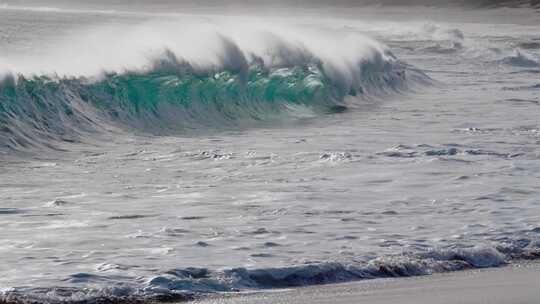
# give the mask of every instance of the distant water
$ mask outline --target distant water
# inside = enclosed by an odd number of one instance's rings
[[[540,257],[540,79],[540,22],[535,12],[518,9],[472,11],[419,9],[419,15],[432,19],[412,19],[400,9],[370,9],[320,16],[321,12],[296,17],[192,15],[182,12],[155,12],[0,5],[0,260],[0,299],[24,302],[98,302],[184,299],[202,293],[307,285],[383,277],[419,275],[470,268],[500,266],[517,259]]]

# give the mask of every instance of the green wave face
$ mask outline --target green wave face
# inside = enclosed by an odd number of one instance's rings
[[[86,85],[80,92],[81,98],[94,104],[99,108],[108,109],[117,114],[122,111],[124,115],[135,115],[149,112],[159,117],[162,106],[173,106],[182,111],[197,111],[203,108],[208,112],[199,114],[198,121],[203,122],[206,115],[212,111],[232,120],[246,118],[264,119],[267,115],[279,113],[284,104],[300,104],[316,107],[326,107],[343,98],[343,94],[337,90],[315,65],[301,67],[285,68],[271,71],[258,67],[251,68],[245,73],[222,71],[204,75],[198,75],[189,69],[165,70],[156,70],[146,73],[108,74],[105,79],[93,84]]]
[[[398,88],[403,85],[404,69],[388,63],[365,63],[358,81],[346,84],[326,75],[321,63],[316,61],[311,63],[279,68],[267,68],[261,65],[254,65],[233,69],[223,69],[214,71],[198,72],[190,65],[173,60],[157,62],[153,68],[146,71],[117,73],[109,73],[97,79],[65,77],[39,76],[30,77],[18,76],[7,77],[0,84],[0,145],[9,148],[25,147],[54,140],[77,140],[86,132],[93,132],[108,124],[135,127],[144,131],[183,130],[205,128],[221,128],[239,125],[243,122],[279,119],[293,115],[295,110],[304,110],[314,114],[340,111],[344,109],[344,99],[348,96],[363,96],[372,89],[381,91]]]

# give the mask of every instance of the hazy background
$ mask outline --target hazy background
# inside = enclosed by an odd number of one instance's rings
[[[335,0],[331,1],[327,0],[276,0],[272,1],[258,0],[235,0],[231,1],[213,0],[201,0],[197,1],[187,0],[157,0],[153,1],[145,0],[98,0],[94,1],[78,0],[9,0],[7,1],[0,1],[0,4],[27,6],[82,7],[90,8],[103,7],[132,8],[143,6],[157,9],[161,8],[204,7],[281,7],[285,6],[290,7],[356,7],[380,5],[387,6],[408,6],[412,5],[442,7],[461,7],[474,8],[497,7],[538,7],[540,4],[540,0]]]

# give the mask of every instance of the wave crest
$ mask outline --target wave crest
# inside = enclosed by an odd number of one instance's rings
[[[0,144],[12,149],[21,149],[31,146],[48,145],[51,139],[57,140],[78,141],[87,133],[107,129],[111,126],[128,126],[151,132],[175,129],[185,130],[205,127],[218,128],[280,117],[339,111],[352,104],[349,99],[373,96],[402,90],[412,83],[428,80],[424,74],[399,61],[384,47],[364,38],[343,39],[343,44],[349,47],[340,54],[335,52],[335,46],[327,50],[316,48],[322,44],[304,37],[306,43],[294,42],[271,33],[265,33],[263,41],[246,46],[240,42],[243,38],[234,38],[220,34],[212,36],[213,51],[204,50],[202,55],[169,48],[154,56],[150,62],[138,68],[119,69],[109,66],[110,70],[91,76],[76,76],[48,74],[37,75],[33,73],[9,74],[0,83]]]

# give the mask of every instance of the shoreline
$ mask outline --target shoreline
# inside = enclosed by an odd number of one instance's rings
[[[355,303],[386,304],[394,303],[407,304],[419,303],[444,304],[490,303],[491,304],[536,303],[540,302],[540,262],[521,262],[502,267],[477,269],[440,273],[424,276],[400,278],[376,279],[337,284],[310,286],[290,289],[268,290],[235,294],[221,294],[195,300],[187,303],[205,304],[250,303],[250,304],[301,303],[319,304],[328,303],[336,304]]]

